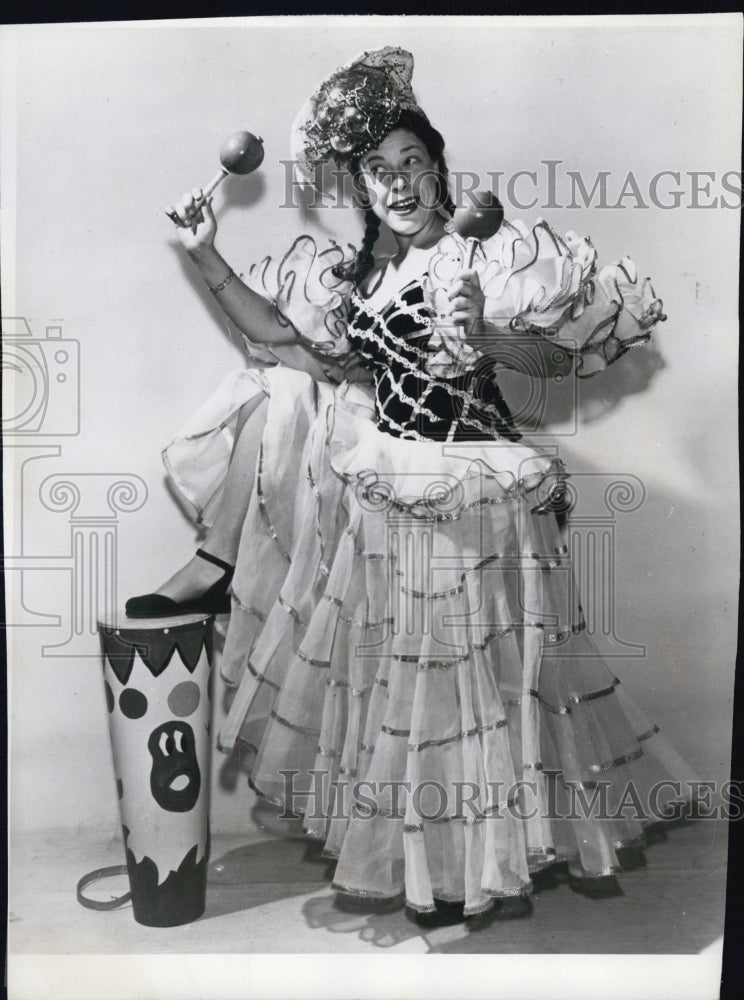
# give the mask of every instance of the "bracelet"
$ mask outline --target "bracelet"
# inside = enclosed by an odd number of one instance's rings
[[[232,281],[235,276],[234,271],[230,268],[225,278],[218,284],[213,287],[209,287],[210,292],[215,295],[224,290],[225,287]]]

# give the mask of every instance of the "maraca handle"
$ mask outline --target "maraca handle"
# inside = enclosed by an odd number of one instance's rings
[[[217,173],[203,189],[201,198],[194,203],[194,213],[202,208],[211,195],[218,186],[228,175],[228,171],[223,168]],[[186,228],[174,210],[169,207],[165,209],[165,213],[175,225]]]
[[[220,172],[213,177],[203,190],[202,197],[195,204],[195,209],[201,208],[220,183],[228,176],[228,171],[223,168],[221,168]]]
[[[465,271],[473,268],[474,259],[479,243],[478,239],[474,237],[468,237],[466,241],[466,258],[464,266]]]

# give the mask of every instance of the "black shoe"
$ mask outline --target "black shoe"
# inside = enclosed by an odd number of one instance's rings
[[[535,893],[557,888],[565,884],[569,878],[568,867],[568,862],[559,862],[548,865],[544,868],[531,873],[531,881]]]
[[[228,592],[234,572],[234,567],[202,549],[198,549],[196,554],[200,557],[224,570],[222,577],[199,596],[190,600],[179,602],[160,594],[154,593],[133,597],[126,602],[125,612],[128,618],[152,618],[174,616],[193,613],[204,614],[228,614],[231,609],[231,600]]]
[[[423,912],[413,911],[413,921],[419,926],[430,929],[454,925],[463,922],[465,918],[463,912],[464,904],[460,902],[451,902],[440,900],[435,900],[435,910]]]
[[[624,848],[617,848],[616,853],[619,862],[624,871],[631,871],[646,866],[647,862],[645,855],[641,847],[628,847]]]

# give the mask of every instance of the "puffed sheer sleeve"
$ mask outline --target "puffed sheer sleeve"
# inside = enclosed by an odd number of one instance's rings
[[[503,223],[497,234],[479,245],[474,263],[485,296],[484,319],[496,327],[536,334],[561,346],[577,357],[576,375],[584,379],[604,370],[632,347],[648,341],[654,324],[665,319],[661,300],[655,295],[650,279],[639,280],[634,262],[628,257],[599,268],[596,251],[590,240],[569,232],[562,238],[542,219],[530,229],[520,222]],[[429,271],[430,298],[438,309],[446,308],[442,290],[463,265],[467,249],[465,241],[452,232],[441,241]],[[444,354],[464,362],[462,331],[443,325],[439,334]]]
[[[224,481],[233,451],[241,413],[246,405],[273,394],[291,408],[295,387],[312,385],[309,373],[294,371],[290,362],[282,364],[287,346],[254,344],[244,336],[248,365],[230,373],[163,451],[163,459],[171,480],[198,522],[210,526],[219,508]],[[242,280],[257,293],[272,303],[280,322],[293,330],[299,342],[328,357],[338,357],[348,352],[345,327],[351,283],[334,278],[331,268],[354,258],[354,248],[343,249],[334,244],[321,252],[310,235],[298,238],[281,259],[265,258],[250,268]],[[326,395],[331,388],[320,383],[314,391]]]
[[[299,341],[315,351],[333,357],[343,356],[349,350],[346,338],[346,321],[351,283],[333,276],[333,267],[351,262],[355,254],[353,247],[342,247],[334,242],[321,251],[312,237],[305,235],[298,238],[281,258],[266,257],[259,263],[253,264],[242,278],[246,285],[272,303],[279,322],[293,330]],[[263,354],[265,348],[248,342],[245,346],[249,356],[256,356],[256,352]]]
[[[559,344],[578,357],[576,375],[585,378],[602,371],[631,348],[648,341],[654,325],[665,318],[661,300],[656,296],[649,278],[639,279],[635,265],[629,257],[600,267],[592,242],[569,231],[563,239],[541,220],[530,230],[521,223],[505,224],[483,247],[487,262],[483,276],[482,285],[486,298],[484,317],[495,324],[537,333]]]

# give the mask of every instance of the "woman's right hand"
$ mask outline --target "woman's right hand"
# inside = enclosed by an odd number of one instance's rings
[[[178,218],[180,224],[176,225],[176,233],[180,242],[187,251],[196,251],[203,248],[213,246],[217,230],[217,224],[211,204],[211,196],[200,208],[195,208],[202,196],[202,190],[198,188],[184,194],[174,209],[166,209],[167,214],[174,212]]]

